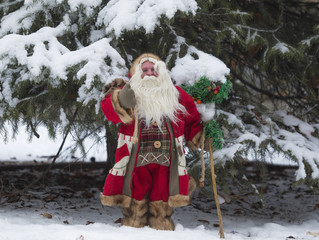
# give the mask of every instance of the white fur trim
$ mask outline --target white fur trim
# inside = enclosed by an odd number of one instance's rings
[[[138,71],[138,69],[141,69],[141,66],[144,62],[149,61],[153,63],[154,63],[154,69],[158,72],[157,70],[159,69],[155,68],[155,64],[156,66],[159,61],[154,58],[150,57],[144,57],[146,58],[142,58],[138,64],[137,64],[135,68],[135,73],[134,71],[135,75]],[[164,65],[166,64],[163,61]],[[160,62],[162,62],[161,60]]]
[[[216,112],[215,107],[215,103],[198,104],[195,102],[196,107],[198,111],[201,115],[201,117],[202,121],[207,122],[213,119],[214,119],[215,113]]]
[[[150,57],[144,57],[146,58],[142,58],[139,63],[141,66],[144,62],[149,61],[155,64],[159,61],[154,58]]]

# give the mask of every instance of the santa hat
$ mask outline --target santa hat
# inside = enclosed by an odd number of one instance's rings
[[[135,59],[130,69],[129,76],[130,79],[134,74],[136,70],[137,67],[141,67],[140,66],[143,62],[148,61],[153,62],[155,65],[158,61],[162,61],[161,60],[157,55],[150,53],[145,53],[139,56],[139,57]]]

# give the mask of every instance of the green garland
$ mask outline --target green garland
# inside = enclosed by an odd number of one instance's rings
[[[212,102],[220,103],[224,100],[223,99],[227,98],[230,90],[232,86],[231,82],[228,78],[225,83],[217,86],[205,76],[201,77],[193,86],[187,85],[183,85],[181,86],[198,104],[205,103],[214,103]]]
[[[231,82],[228,78],[224,84],[217,85],[207,78],[208,77],[203,76],[193,86],[183,84],[185,85],[180,86],[195,100],[197,104],[208,103],[222,103],[223,99],[227,98],[230,90],[232,86]],[[218,123],[214,120],[210,120],[204,124],[205,128],[205,138],[213,138],[212,144],[215,149],[221,149],[223,145],[223,135],[222,131],[219,127]]]
[[[216,150],[222,149],[223,145],[223,133],[218,124],[215,120],[210,120],[204,124],[205,128],[205,137],[208,138],[212,138],[212,144]]]

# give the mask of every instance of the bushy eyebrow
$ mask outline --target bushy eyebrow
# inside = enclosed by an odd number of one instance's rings
[[[146,67],[143,68],[142,66],[142,70],[145,71],[146,69]],[[153,71],[155,71],[155,68],[150,69]]]

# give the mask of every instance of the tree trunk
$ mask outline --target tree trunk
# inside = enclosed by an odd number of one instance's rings
[[[117,145],[117,139],[118,127],[117,127],[113,125],[108,122],[105,123],[106,133],[106,143],[107,157],[107,161],[106,168],[107,172],[112,168],[115,163],[115,156]]]

